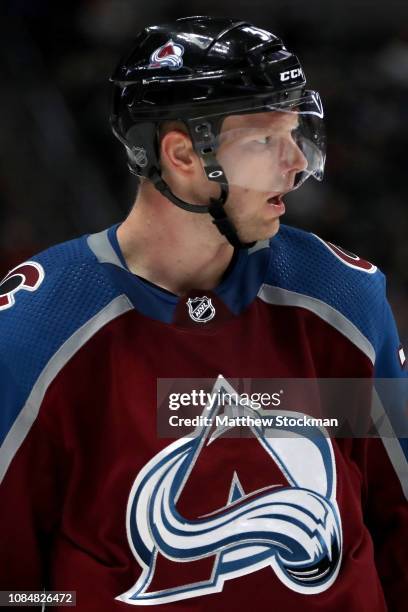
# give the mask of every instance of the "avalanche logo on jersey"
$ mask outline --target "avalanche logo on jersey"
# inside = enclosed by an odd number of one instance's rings
[[[41,265],[32,261],[28,261],[17,266],[9,272],[0,284],[0,310],[4,310],[13,306],[15,302],[15,295],[19,290],[33,291],[37,290],[43,281],[45,276],[44,271]]]
[[[229,493],[225,492],[226,504],[215,511],[190,521],[177,510],[177,502],[202,452],[212,452],[207,448],[226,431],[224,426],[217,429],[211,425],[195,429],[191,437],[179,439],[154,456],[138,474],[130,493],[127,510],[127,530],[129,545],[142,570],[141,576],[132,588],[117,597],[120,601],[135,605],[162,604],[222,591],[225,580],[235,579],[269,566],[287,588],[302,594],[321,593],[330,587],[337,578],[341,561],[342,547],[341,521],[336,499],[336,471],[334,454],[331,442],[322,429],[310,427],[295,431],[288,427],[284,438],[265,428],[251,428],[269,466],[273,461],[284,475],[289,486],[270,485],[246,495],[235,472]],[[167,583],[158,587],[155,575],[164,562],[175,564],[178,582],[171,573],[165,573]],[[213,393],[235,393],[234,389],[220,375],[213,389]],[[198,562],[207,562],[208,568],[205,579],[188,570]],[[221,406],[214,406],[212,412],[204,411],[214,419]],[[256,418],[266,413],[246,407]],[[211,482],[201,483],[205,491],[211,486]],[[185,579],[186,572],[194,578]],[[216,468],[222,470],[224,461]]]
[[[167,67],[171,70],[179,70],[183,65],[183,61],[182,57],[184,53],[184,48],[182,45],[174,43],[171,39],[166,44],[160,47],[153,52],[150,58],[150,63],[148,66],[149,69],[154,69]]]
[[[315,234],[313,235],[345,265],[354,269],[368,273],[373,274],[377,271],[377,267],[373,264],[346,250],[330,242],[325,241]]]

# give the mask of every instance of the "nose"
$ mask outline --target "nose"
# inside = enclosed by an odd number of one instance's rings
[[[281,159],[282,169],[285,173],[294,172],[296,173],[304,171],[308,166],[308,161],[304,154],[296,142],[290,137],[285,143],[285,145],[282,149],[282,154]]]

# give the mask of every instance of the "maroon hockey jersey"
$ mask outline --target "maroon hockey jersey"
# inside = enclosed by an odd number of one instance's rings
[[[306,232],[283,226],[276,238],[239,253],[222,284],[210,292],[194,291],[180,298],[135,276],[127,268],[116,239],[116,227],[51,248],[11,271],[0,285],[0,329],[2,400],[0,410],[0,590],[76,590],[77,611],[118,612],[145,605],[168,611],[275,610],[374,612],[406,610],[408,561],[405,441],[393,436],[364,439],[322,437],[316,429],[284,430],[288,436],[268,436],[264,427],[246,427],[247,435],[231,435],[231,426],[215,428],[200,422],[181,438],[158,435],[157,379],[211,379],[215,390],[242,391],[242,379],[406,379],[405,357],[386,298],[383,275],[372,265]],[[380,405],[382,419],[392,431],[394,421]],[[307,413],[308,398],[304,396],[305,409],[298,403],[298,413]]]

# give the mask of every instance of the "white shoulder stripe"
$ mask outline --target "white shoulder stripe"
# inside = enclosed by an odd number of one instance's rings
[[[269,249],[270,247],[270,239],[266,239],[266,240],[256,242],[256,244],[248,250],[248,255],[252,255],[260,250]]]
[[[347,338],[368,357],[374,365],[375,359],[375,350],[372,344],[356,326],[345,316],[337,310],[323,301],[313,297],[263,283],[257,296],[263,301],[270,304],[301,307],[306,309],[312,312],[336,329]]]
[[[371,410],[372,421],[376,424],[376,428],[395,471],[400,481],[402,489],[407,500],[408,500],[408,462],[403,451],[383,404],[375,388],[374,390]]]
[[[48,387],[69,360],[83,345],[105,325],[122,314],[134,308],[126,295],[120,295],[114,299],[70,336],[48,362],[35,383],[29,396],[0,448],[0,483],[1,483],[13,458],[27,435],[38,415],[41,404]]]
[[[87,241],[89,247],[97,258],[100,263],[110,263],[122,268],[125,269],[110,242],[108,235],[108,229],[88,236]]]

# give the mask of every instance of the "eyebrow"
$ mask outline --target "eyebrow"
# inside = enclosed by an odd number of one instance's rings
[[[265,136],[277,131],[277,124],[271,121],[268,125],[253,125],[245,123],[234,127],[223,127],[218,138],[233,139],[238,136],[247,133],[248,137],[253,137],[259,135]],[[293,124],[289,126],[291,132],[299,127],[300,123],[299,113],[293,113],[290,117],[293,121],[296,117],[296,120]],[[278,125],[282,130],[288,128],[288,122],[284,122],[279,124]],[[249,117],[244,120],[249,122]]]
[[[291,125],[282,125],[278,126],[274,125],[260,126],[247,126],[243,127],[229,128],[222,133],[226,134],[229,132],[234,132],[238,134],[241,132],[244,134],[247,132],[251,135],[262,134],[262,135],[281,131],[279,130],[284,130],[289,127],[291,131],[298,128],[300,124],[298,120]]]
[[[245,123],[244,125],[237,128],[231,128],[234,129],[250,129],[267,130],[276,126],[276,121],[272,120],[268,124],[262,125],[255,125],[251,124],[249,117],[246,121],[248,121],[248,124]],[[280,119],[284,116],[287,120],[286,122],[279,122],[282,127],[286,124],[290,122],[291,120],[295,121],[296,126],[300,125],[299,124],[299,113],[280,113],[279,117]],[[276,115],[278,112],[276,110]]]

